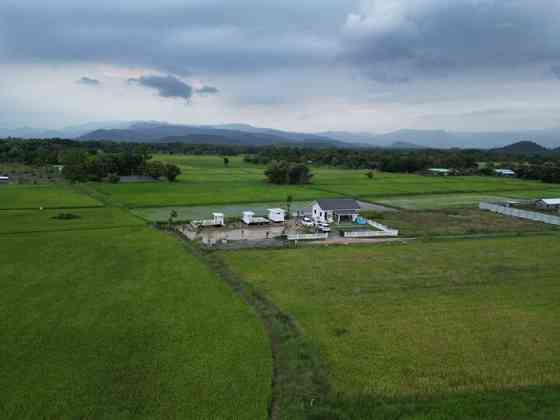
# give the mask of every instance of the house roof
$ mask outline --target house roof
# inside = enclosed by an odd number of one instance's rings
[[[9,177],[7,176],[0,176],[0,180],[9,180]]]
[[[539,200],[541,201],[547,205],[560,205],[560,198],[555,198],[553,199],[543,199]]]
[[[516,173],[513,170],[509,169],[495,169],[495,172],[501,174],[508,174],[513,175]]]
[[[445,173],[451,172],[451,170],[450,169],[442,168],[429,168],[431,169],[427,169],[432,172]]]
[[[360,206],[356,200],[352,199],[321,199],[317,201],[322,210],[337,210],[339,211],[344,210],[352,210],[356,211],[360,209]]]

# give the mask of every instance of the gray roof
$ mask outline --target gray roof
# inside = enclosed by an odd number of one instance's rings
[[[352,199],[321,199],[317,201],[322,210],[332,210],[336,211],[347,210],[351,210],[356,211],[360,209],[360,205],[356,200]]]

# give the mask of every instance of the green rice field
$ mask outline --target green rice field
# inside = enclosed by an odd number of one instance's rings
[[[553,226],[507,218],[475,209],[479,201],[560,196],[560,185],[499,178],[467,177],[438,177],[377,173],[371,181],[362,171],[315,167],[313,183],[301,186],[273,186],[264,181],[263,167],[249,164],[233,156],[227,168],[219,156],[158,155],[154,158],[179,165],[184,172],[175,183],[18,185],[0,185],[0,236],[5,244],[0,255],[0,419],[112,419],[297,420],[290,414],[307,412],[306,420],[479,420],[550,420],[560,418],[560,281],[560,233]],[[180,221],[206,217],[218,210],[233,218],[248,208],[263,214],[270,207],[286,207],[287,195],[293,196],[292,211],[308,205],[312,200],[329,197],[352,197],[398,209],[374,215],[380,222],[418,239],[407,243],[207,252],[150,226],[150,222],[166,222],[174,209]],[[257,302],[274,315],[276,324],[263,324],[263,308],[247,304],[247,296],[264,298]],[[241,280],[243,287],[229,287],[232,278]],[[273,414],[272,406],[293,410]],[[304,390],[294,377],[313,387]]]
[[[247,306],[176,238],[143,226],[144,222],[120,209],[67,209],[81,218],[73,220],[57,220],[50,217],[58,211],[0,211],[0,236],[7,245],[0,255],[0,361],[0,418],[5,419],[236,419],[266,419],[271,390],[272,362],[269,345],[263,327],[252,310]]]
[[[536,236],[525,238],[422,242],[400,245],[311,248],[265,251],[241,251],[221,253],[230,267],[297,320],[306,335],[318,345],[326,362],[332,389],[333,406],[350,419],[551,419],[560,418],[560,332],[558,328],[560,292],[558,251],[560,236]]]
[[[40,186],[18,185],[0,185],[0,209],[25,209],[54,208],[87,207],[93,207],[102,205],[94,199],[86,195],[77,192],[69,186],[65,185],[48,185]]]
[[[289,194],[296,201],[310,201],[318,198],[333,197],[352,197],[370,201],[391,201],[394,196],[398,207],[399,201],[419,198],[421,204],[426,195],[439,195],[443,207],[448,195],[453,195],[458,202],[450,202],[451,206],[473,203],[476,198],[471,196],[472,200],[464,194],[474,194],[478,197],[526,197],[554,194],[559,191],[558,185],[494,177],[438,177],[403,174],[376,173],[373,179],[368,179],[363,171],[326,168],[311,168],[315,175],[311,184],[302,186],[278,186],[267,183],[263,174],[265,167],[246,163],[239,157],[231,157],[229,166],[225,167],[220,156],[169,156],[157,155],[156,159],[174,163],[181,167],[183,173],[175,183],[160,182],[131,184],[92,184],[88,187],[99,195],[100,199],[114,205],[122,205],[130,208],[141,207],[176,207],[226,205],[247,203],[284,202]]]

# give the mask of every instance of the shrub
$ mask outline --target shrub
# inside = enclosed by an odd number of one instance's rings
[[[59,213],[51,218],[61,220],[68,220],[79,219],[80,217],[80,216],[75,214],[69,213]]]

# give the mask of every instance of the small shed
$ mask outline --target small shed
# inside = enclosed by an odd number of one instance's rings
[[[255,214],[253,211],[243,211],[242,218],[243,223],[244,223],[249,225],[253,223],[253,219]]]
[[[552,198],[550,199],[543,199],[539,200],[535,203],[538,208],[547,209],[560,209],[560,198]]]
[[[284,210],[280,208],[270,208],[272,209],[268,209],[268,219],[273,222],[277,222],[277,223],[286,221],[285,220],[285,210]]]
[[[225,224],[224,219],[224,213],[212,213],[214,225],[218,226],[222,226]]]
[[[5,184],[9,183],[9,177],[7,176],[0,176],[0,184]]]
[[[448,176],[453,172],[449,169],[445,168],[430,168],[429,170],[428,168],[428,173],[432,175],[439,176]]]

